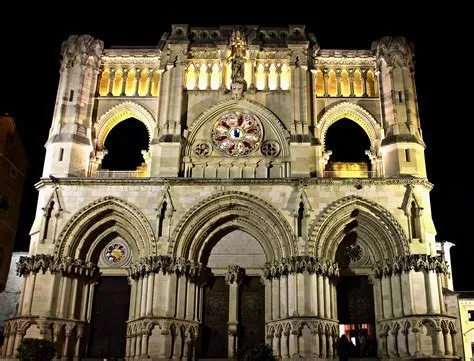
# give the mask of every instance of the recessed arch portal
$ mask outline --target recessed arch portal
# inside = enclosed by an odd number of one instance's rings
[[[324,113],[318,125],[319,133],[319,137],[323,149],[326,149],[326,134],[330,126],[342,118],[347,118],[357,123],[366,133],[369,138],[371,150],[375,152],[378,148],[382,135],[383,130],[374,117],[366,110],[359,105],[348,102],[342,102],[332,107]]]
[[[316,257],[324,259],[335,260],[338,247],[348,233],[353,231],[357,231],[358,242],[367,248],[368,256],[372,258],[370,263],[387,259],[392,259],[396,256],[403,256],[409,254],[407,237],[398,221],[383,207],[366,199],[353,195],[337,200],[325,208],[310,227],[309,254]],[[357,225],[349,229],[355,220]]]
[[[131,249],[134,260],[156,254],[156,243],[154,234],[150,224],[140,210],[131,204],[116,197],[109,196],[97,200],[80,209],[65,226],[58,237],[55,248],[55,255],[61,257],[69,257],[91,261],[91,258],[95,258],[108,241],[118,236],[126,240]]]
[[[151,138],[156,122],[154,118],[149,111],[139,104],[128,101],[119,104],[113,107],[103,114],[95,125],[96,141],[96,148],[100,150],[104,149],[105,141],[110,131],[118,124],[124,120],[131,118],[134,118],[144,123],[148,131],[149,138]]]
[[[258,240],[265,253],[267,262],[285,257],[289,257],[297,255],[295,238],[290,226],[281,213],[269,203],[262,199],[248,193],[231,191],[219,193],[204,200],[189,210],[177,226],[173,233],[168,252],[170,256],[186,258],[190,260],[201,261],[204,252],[210,250],[217,240],[232,231],[238,229],[245,231]]]

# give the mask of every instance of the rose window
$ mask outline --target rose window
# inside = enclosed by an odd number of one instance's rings
[[[106,262],[110,265],[120,265],[124,263],[128,258],[128,250],[126,246],[121,242],[113,241],[106,246],[103,252],[104,257]]]
[[[359,245],[353,244],[347,245],[344,253],[349,258],[351,262],[355,262],[359,261],[362,257],[362,249]]]
[[[236,157],[249,155],[259,147],[262,136],[262,128],[257,118],[251,113],[232,112],[224,115],[214,124],[211,134],[211,137],[214,147],[219,150],[222,154]]]

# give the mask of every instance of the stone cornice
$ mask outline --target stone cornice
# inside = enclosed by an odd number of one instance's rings
[[[78,259],[74,259],[70,257],[56,257],[52,255],[36,254],[38,255],[26,256],[22,256],[17,263],[17,274],[20,276],[24,276],[32,273],[36,274],[36,273],[49,271],[52,273],[60,273],[65,276],[81,277],[91,279],[96,279],[99,275],[99,268],[94,263]]]
[[[102,65],[107,67],[116,66],[135,66],[139,65],[154,66],[158,66],[160,62],[160,56],[157,54],[151,54],[146,56],[140,55],[132,56],[128,55],[120,56],[103,56],[100,61]]]
[[[284,275],[307,272],[311,274],[315,273],[324,276],[335,279],[339,277],[339,269],[337,263],[334,263],[328,260],[320,260],[311,256],[293,256],[295,257],[284,258],[279,261],[267,262],[264,269],[264,277],[270,279],[275,278],[279,278]]]
[[[448,264],[439,257],[422,254],[407,255],[409,256],[396,257],[393,261],[387,260],[383,262],[379,261],[376,262],[374,268],[374,274],[376,278],[389,277],[393,275],[398,275],[404,273],[408,273],[411,271],[420,272],[424,271],[426,272],[433,271],[437,273],[448,274],[449,270]]]
[[[178,258],[161,255],[158,256],[152,256],[145,258],[143,258],[133,264],[129,267],[127,269],[129,276],[133,279],[138,279],[149,274],[162,272],[164,274],[172,274],[183,275],[191,277],[199,277],[202,268],[202,264],[182,258]]]
[[[412,185],[420,185],[431,191],[434,185],[425,178],[404,177],[394,178],[373,178],[369,179],[351,178],[343,178],[339,179],[329,178],[289,178],[267,179],[252,179],[248,178],[242,179],[224,179],[216,178],[208,179],[186,178],[162,178],[158,177],[138,178],[100,178],[78,177],[71,177],[69,178],[56,178],[54,182],[48,178],[42,178],[39,182],[35,184],[37,190],[47,185],[51,186],[56,184],[68,186],[87,185],[104,185],[111,186],[130,185],[134,184],[139,185],[161,185],[168,184],[173,186],[206,185],[237,186],[242,185],[266,185],[270,186],[283,185],[297,186],[301,185],[308,186],[314,185],[331,186],[337,185],[342,186],[346,185],[359,187],[361,186],[399,185],[403,186]]]

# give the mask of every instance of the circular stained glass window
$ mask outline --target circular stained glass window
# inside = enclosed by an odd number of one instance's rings
[[[224,155],[239,157],[240,156],[246,156],[258,149],[262,138],[262,128],[259,121],[253,114],[245,112],[232,112],[224,115],[218,120],[217,120],[212,129],[211,137],[214,147],[220,151]]]
[[[127,248],[122,244],[118,242],[113,242],[106,246],[106,247],[104,251],[105,260],[110,264],[118,265],[119,264],[123,262],[127,257]]]

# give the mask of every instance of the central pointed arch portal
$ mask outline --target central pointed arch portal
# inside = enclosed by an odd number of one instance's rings
[[[189,211],[177,228],[174,233],[174,242],[170,245],[169,256],[183,258],[202,263],[205,267],[205,285],[203,289],[201,339],[198,355],[205,358],[226,358],[234,356],[238,349],[266,342],[265,333],[265,287],[261,280],[266,263],[296,254],[296,246],[290,226],[277,210],[267,202],[252,195],[241,192],[224,192],[205,200]]]

